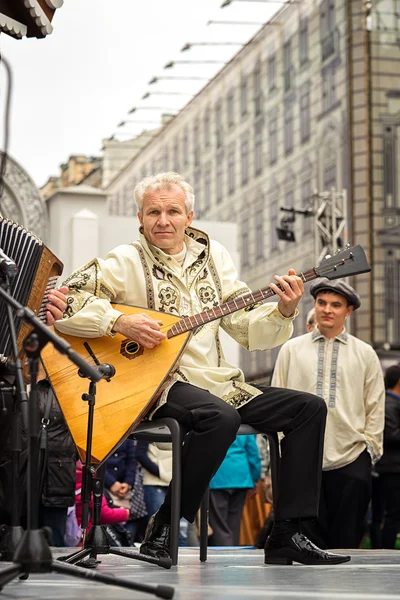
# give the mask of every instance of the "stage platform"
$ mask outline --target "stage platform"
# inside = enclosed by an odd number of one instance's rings
[[[103,562],[97,567],[98,571],[142,583],[175,586],[174,600],[198,600],[202,599],[219,600],[273,599],[278,600],[392,600],[400,598],[400,551],[372,550],[351,550],[352,562],[330,567],[313,567],[296,564],[292,566],[267,566],[263,564],[263,551],[239,548],[227,549],[209,549],[208,562],[201,565],[197,548],[182,548],[180,552],[180,566],[166,570],[136,561],[109,555],[99,557]],[[154,595],[54,574],[33,575],[26,581],[15,580],[4,588],[0,595],[0,599],[49,600],[120,600],[154,598]],[[71,549],[53,549],[54,557],[69,553]],[[10,564],[0,562],[0,571]]]

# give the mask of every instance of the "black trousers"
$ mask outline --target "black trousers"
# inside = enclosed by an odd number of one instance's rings
[[[242,515],[248,489],[246,488],[238,488],[234,489],[210,489],[209,520],[212,531],[209,541],[209,546],[238,546],[240,539],[240,528]]]
[[[308,393],[278,388],[258,388],[263,392],[238,410],[206,390],[178,381],[169,391],[167,403],[157,410],[154,418],[169,417],[177,419],[189,433],[185,439],[183,451],[181,514],[191,523],[194,519],[209,482],[222,462],[229,447],[234,440],[240,424],[248,424],[263,432],[283,432],[285,436],[281,443],[281,453],[279,482],[274,482],[274,511],[276,520],[292,518],[313,518],[317,517],[321,474],[324,436],[327,409],[323,399]],[[171,492],[169,487],[164,504],[164,510],[170,508]]]
[[[320,498],[319,517],[316,521],[303,524],[302,530],[314,543],[323,548],[358,548],[364,534],[366,515],[371,496],[371,457],[366,449],[357,459],[345,467],[323,472]]]
[[[397,534],[400,530],[400,473],[380,473],[379,478],[382,492],[385,511],[384,514],[384,525],[382,531],[382,547],[386,549],[391,549],[395,548]]]

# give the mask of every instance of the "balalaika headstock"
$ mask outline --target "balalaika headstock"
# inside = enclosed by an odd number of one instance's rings
[[[358,274],[370,272],[371,268],[368,263],[364,250],[360,245],[357,245],[343,250],[331,257],[325,259],[316,267],[314,269],[318,277],[325,277],[331,280]]]

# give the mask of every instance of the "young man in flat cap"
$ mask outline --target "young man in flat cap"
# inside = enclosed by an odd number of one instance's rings
[[[349,334],[345,328],[345,319],[360,306],[360,298],[356,291],[343,280],[330,281],[324,278],[316,281],[310,287],[310,291],[315,300],[316,326],[312,332],[290,340],[283,345],[277,359],[271,385],[315,393],[325,399],[328,410],[325,436],[322,480],[318,520],[304,524],[303,530],[315,543],[325,548],[358,548],[363,535],[365,517],[371,494],[371,466],[382,456],[385,400],[385,391],[382,371],[377,355],[370,345]]]

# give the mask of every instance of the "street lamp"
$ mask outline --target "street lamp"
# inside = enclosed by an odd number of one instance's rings
[[[149,124],[158,124],[161,122],[158,120],[124,120],[126,121],[122,121],[116,126],[119,128],[124,126],[128,123],[140,124],[144,123]]]
[[[221,4],[220,8],[223,8],[229,6],[232,2],[236,1],[251,2],[261,2],[269,4],[275,3],[276,4],[293,4],[298,3],[299,0],[223,0],[225,1]]]
[[[147,92],[143,95],[141,99],[144,100],[155,94],[160,95],[169,95],[184,96],[188,96],[193,97],[193,94],[183,92],[171,91],[154,91],[150,92]]]
[[[177,64],[225,64],[225,61],[211,60],[192,60],[194,61],[186,60],[179,60],[175,61],[170,61],[162,68],[167,69],[174,67]]]
[[[201,42],[187,43],[182,47],[181,52],[187,51],[193,47],[194,46],[230,46],[232,45],[237,46],[241,46],[245,45],[241,42],[232,42],[228,41],[226,42]]]
[[[159,110],[171,112],[178,110],[177,108],[169,107],[146,106],[145,106],[136,106],[138,107],[134,107],[127,112],[130,114],[142,109],[145,110]]]
[[[179,80],[193,80],[208,81],[208,78],[192,76],[179,76],[181,77],[175,76],[164,76],[160,77],[154,77],[148,82],[148,86],[156,83],[160,80],[162,79]]]
[[[259,26],[264,25],[264,22],[258,22],[238,21],[224,21],[208,20],[207,25],[213,24],[234,25],[257,25]]]

